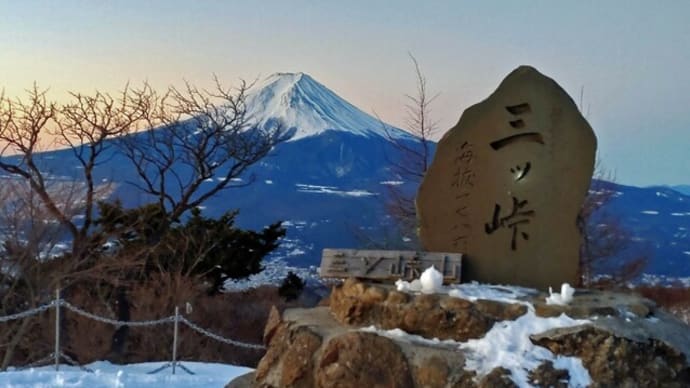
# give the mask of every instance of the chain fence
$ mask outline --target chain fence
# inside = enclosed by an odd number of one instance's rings
[[[54,307],[55,307],[55,300],[47,304],[21,312],[5,316],[0,316],[0,323],[4,323],[10,321],[22,319],[30,317],[34,315],[37,315]]]
[[[56,351],[45,357],[19,369],[24,369],[44,365],[50,360],[54,360],[56,372],[59,368],[59,360],[63,359],[71,365],[80,367],[83,371],[94,372],[79,364],[73,359],[59,350],[60,337],[58,327],[61,307],[89,319],[119,327],[125,326],[134,327],[148,327],[169,324],[174,324],[174,331],[172,347],[172,361],[149,373],[156,373],[171,366],[173,375],[178,366],[189,374],[194,373],[182,365],[176,358],[177,353],[178,333],[179,323],[183,323],[195,332],[224,344],[258,350],[265,349],[264,345],[247,343],[227,338],[212,332],[194,323],[179,313],[179,308],[175,307],[174,315],[152,320],[128,321],[123,321],[101,316],[87,311],[78,307],[59,297],[59,290],[57,290],[55,299],[49,303],[17,313],[4,316],[0,316],[0,323],[23,319],[40,314],[55,308],[56,322],[55,345]]]

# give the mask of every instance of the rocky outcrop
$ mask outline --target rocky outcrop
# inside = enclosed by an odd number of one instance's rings
[[[550,350],[555,354],[577,357],[581,360],[595,382],[594,386],[603,387],[614,385],[622,387],[651,387],[655,386],[674,387],[690,386],[690,369],[687,364],[687,358],[677,349],[661,341],[651,338],[646,341],[634,341],[611,331],[600,328],[595,325],[588,325],[566,329],[556,330],[532,337],[533,342]],[[687,330],[686,336],[690,336],[690,329]]]
[[[401,329],[410,334],[416,334],[429,338],[448,339],[462,341],[483,336],[497,321],[512,320],[526,313],[527,307],[523,304],[509,304],[488,300],[479,300],[474,303],[467,300],[444,295],[430,294],[423,294],[415,296],[376,284],[366,284],[349,278],[342,286],[334,288],[330,298],[331,311],[338,321],[347,325],[362,326],[375,325],[382,329]]]
[[[255,372],[251,386],[264,387],[517,387],[512,371],[499,366],[481,374],[468,369],[470,353],[461,345],[470,338],[482,338],[494,324],[507,325],[523,316],[528,310],[547,316],[556,316],[566,312],[587,319],[586,323],[571,327],[555,329],[532,335],[529,339],[535,345],[547,349],[554,354],[579,359],[591,378],[591,387],[616,386],[690,386],[690,328],[655,308],[652,302],[630,295],[580,290],[568,306],[543,305],[544,294],[527,295],[512,302],[462,299],[443,295],[408,294],[396,291],[388,286],[350,280],[332,290],[330,307],[286,310],[282,316],[276,310],[272,312],[263,336],[268,349]],[[527,382],[538,387],[566,387],[573,377],[567,369],[547,360],[527,371]],[[373,330],[369,325],[381,329],[403,329],[411,335],[396,331]],[[233,387],[248,386],[249,376],[244,376],[244,384]]]
[[[256,386],[267,387],[333,387],[337,386],[366,387],[441,387],[449,381],[469,381],[474,376],[452,366],[464,364],[464,357],[452,347],[440,347],[429,344],[401,341],[342,325],[335,320],[328,307],[319,307],[311,309],[292,309],[285,312],[281,321],[271,330],[267,331],[268,351],[259,364],[255,373]]]

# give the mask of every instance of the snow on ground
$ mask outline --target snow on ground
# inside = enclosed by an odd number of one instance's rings
[[[77,367],[60,365],[60,371],[56,372],[53,365],[49,366],[4,372],[0,372],[0,386],[9,388],[30,387],[34,388],[65,387],[108,388],[163,387],[169,388],[210,387],[216,388],[225,386],[228,382],[236,377],[252,371],[250,368],[214,363],[186,362],[180,363],[195,374],[191,376],[178,367],[174,376],[169,368],[154,374],[148,374],[165,364],[165,362],[154,362],[124,365],[116,365],[108,362],[100,361],[85,366],[94,373],[87,372]]]
[[[675,287],[679,286],[686,287],[690,287],[690,277],[675,277],[662,275],[652,274],[648,274],[644,273],[637,282],[629,284],[630,287],[635,287],[639,285],[655,286],[670,287]]]
[[[238,280],[230,279],[225,282],[224,287],[226,291],[241,291],[267,285],[280,285],[283,280],[287,276],[288,272],[293,272],[305,281],[318,281],[319,278],[317,268],[313,266],[306,268],[289,266],[283,259],[275,259],[264,264],[264,270],[257,274],[252,275],[247,278]]]
[[[445,293],[451,296],[468,300],[474,302],[479,299],[483,299],[492,300],[505,303],[518,303],[522,304],[526,303],[518,299],[538,292],[534,289],[516,286],[490,285],[474,282],[444,286],[438,283],[438,276],[441,272],[426,269],[420,278],[410,282],[399,280],[396,282],[396,286],[399,291],[411,292],[440,293]],[[435,276],[428,275],[424,275],[430,272],[439,274]]]
[[[475,301],[479,299],[495,300],[506,303],[520,303],[527,306],[529,312],[513,321],[497,322],[483,338],[460,342],[446,340],[428,339],[406,333],[400,329],[388,330],[379,330],[374,327],[365,328],[365,331],[374,332],[381,335],[405,339],[414,342],[423,342],[458,347],[467,353],[465,369],[476,371],[480,377],[497,367],[503,367],[511,371],[511,380],[520,387],[531,387],[528,380],[529,372],[545,361],[552,361],[557,369],[567,369],[570,375],[570,387],[585,387],[591,384],[591,377],[579,358],[572,357],[556,356],[546,348],[534,345],[529,337],[555,328],[575,326],[589,323],[589,320],[575,320],[563,314],[559,317],[545,318],[536,316],[533,305],[518,298],[537,293],[534,289],[510,286],[499,286],[474,283],[445,286],[442,283],[441,273],[431,266],[418,279],[408,282],[400,280],[396,284],[398,290],[407,292],[438,293],[446,293],[450,296]],[[569,285],[564,284],[559,295],[559,301],[567,303],[575,291]]]
[[[527,313],[514,321],[497,322],[483,338],[470,340],[460,345],[461,349],[468,351],[465,369],[477,371],[478,375],[484,375],[497,367],[503,367],[511,371],[511,378],[519,387],[531,387],[528,381],[528,375],[530,371],[536,368],[543,362],[548,360],[552,361],[556,369],[567,369],[570,375],[570,387],[585,387],[591,384],[591,377],[580,359],[574,357],[556,356],[546,348],[534,345],[530,339],[530,335],[542,333],[555,328],[575,326],[589,323],[589,320],[575,320],[563,314],[559,317],[545,318],[536,316],[534,309],[529,309]]]
[[[564,283],[561,288],[561,293],[553,293],[552,289],[553,288],[549,287],[549,295],[546,299],[547,304],[561,305],[565,305],[571,302],[573,298],[574,292],[575,294],[575,289],[571,287],[568,283]]]
[[[381,185],[396,186],[401,185],[405,182],[401,181],[393,180],[389,180],[387,181],[381,181],[380,183]]]

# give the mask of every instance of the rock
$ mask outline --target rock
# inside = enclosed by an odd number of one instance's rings
[[[450,370],[444,359],[437,356],[433,356],[421,362],[421,364],[416,368],[417,381],[421,386],[431,388],[443,388],[447,385]]]
[[[266,326],[265,325],[263,339],[265,345],[269,344],[276,330],[281,323],[281,319],[280,314],[278,310],[274,305],[271,309],[269,315]]]
[[[420,240],[426,251],[463,253],[463,281],[476,280],[485,283],[522,285],[546,290],[550,286],[557,288],[563,283],[575,284],[577,279],[581,238],[576,221],[592,177],[596,144],[594,133],[573,101],[557,83],[531,67],[521,66],[506,77],[491,96],[466,110],[455,127],[449,130],[438,143],[433,162],[425,175],[416,199],[420,228]]]
[[[567,370],[559,369],[555,369],[551,361],[547,361],[538,366],[537,368],[530,372],[529,377],[530,383],[537,387],[568,388],[569,373]]]
[[[494,368],[490,373],[482,377],[478,385],[478,388],[517,388],[517,385],[511,380],[510,375],[510,371],[504,368]]]
[[[599,291],[577,290],[571,304],[563,306],[541,305],[545,295],[527,295],[513,303],[504,303],[491,300],[465,300],[441,294],[403,294],[384,285],[351,280],[334,289],[331,296],[331,306],[306,309],[288,309],[280,316],[272,313],[265,331],[268,348],[254,374],[254,387],[479,387],[516,387],[515,376],[507,368],[497,367],[482,376],[468,369],[466,349],[458,344],[470,338],[481,338],[494,323],[505,325],[525,314],[526,304],[532,301],[551,315],[577,313],[586,322],[578,326],[559,328],[530,336],[529,340],[557,356],[578,358],[591,377],[593,387],[620,386],[624,387],[651,386],[690,387],[690,327],[659,310],[649,301],[634,295]],[[568,370],[559,369],[547,359],[535,368],[523,371],[532,385],[540,387],[564,387],[573,382]],[[380,329],[399,328],[419,336],[400,336],[397,331],[387,332]],[[432,338],[442,338],[441,334],[451,335],[458,342],[441,342]],[[611,315],[597,316],[600,311],[610,311]]]
[[[288,331],[288,324],[280,322],[273,332],[271,340],[268,344],[268,348],[266,353],[259,363],[255,372],[255,377],[257,381],[260,381],[269,379],[269,374],[280,361],[283,355],[288,350],[289,342],[287,337]]]
[[[250,372],[243,375],[237,377],[227,384],[224,388],[252,388],[255,378],[255,372]]]
[[[301,328],[294,332],[288,348],[283,357],[281,379],[281,386],[304,387],[312,387],[314,383],[312,372],[313,366],[313,355],[318,350],[321,345],[321,338],[317,335],[305,328]]]
[[[334,287],[330,297],[330,309],[336,319],[346,325],[365,326],[375,324],[384,329],[400,328],[409,333],[422,335],[429,338],[450,339],[462,341],[472,338],[478,338],[488,331],[496,321],[513,320],[524,314],[527,310],[523,304],[512,305],[488,300],[481,300],[474,303],[445,295],[426,294],[412,295],[394,291],[389,291],[386,299],[382,300],[386,294],[385,285],[367,284],[354,280],[348,280],[343,285]],[[367,295],[378,295],[375,299]]]
[[[471,382],[474,374],[463,370],[464,358],[454,347],[441,347],[384,337],[373,333],[353,330],[338,323],[324,306],[310,309],[294,309],[286,310],[267,352],[256,371],[254,387],[304,387],[311,386],[328,387],[332,386],[353,387],[403,387],[446,386],[453,382]],[[292,348],[304,349],[299,351]]]
[[[375,334],[360,332],[350,332],[332,339],[325,345],[321,359],[315,372],[315,379],[318,387],[339,387],[343,386],[360,387],[396,387],[405,388],[414,386],[407,360],[394,342],[388,339]]]
[[[642,387],[660,386],[671,387],[685,387],[690,386],[690,367],[685,356],[675,349],[657,340],[649,339],[644,342],[639,342],[618,336],[617,334],[588,325],[563,330],[558,330],[531,338],[534,343],[547,348],[556,354],[576,357],[580,358],[593,379],[595,387],[619,386]]]
[[[540,294],[533,298],[527,300],[534,305],[536,315],[544,317],[553,317],[558,316],[564,313],[573,318],[586,318],[596,316],[604,317],[607,316],[618,316],[622,314],[625,317],[634,316],[643,318],[648,316],[652,310],[654,305],[652,301],[630,293],[614,292],[607,292],[592,290],[577,290],[573,299],[568,305],[547,304],[545,301],[545,294]]]

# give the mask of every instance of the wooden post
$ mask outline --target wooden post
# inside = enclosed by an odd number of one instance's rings
[[[174,328],[173,348],[172,351],[172,374],[174,375],[176,371],[177,346],[178,337],[179,317],[179,307],[177,306],[175,307]]]
[[[60,313],[60,289],[58,288],[56,289],[55,310],[55,341],[54,354],[55,370],[59,372],[60,350],[60,318],[61,320]]]

